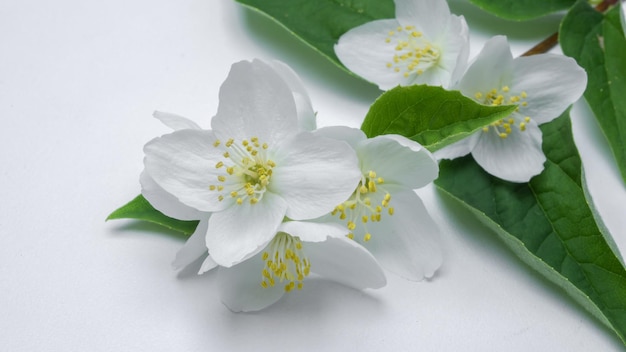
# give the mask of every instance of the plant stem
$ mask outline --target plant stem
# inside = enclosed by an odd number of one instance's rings
[[[527,51],[520,56],[529,56],[537,54],[545,53],[547,52],[558,44],[558,32],[556,32],[551,35]],[[621,0],[605,0],[594,8],[600,12],[605,12],[610,6],[614,5]]]

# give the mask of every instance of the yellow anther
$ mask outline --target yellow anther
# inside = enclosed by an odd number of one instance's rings
[[[230,147],[234,142],[234,141],[232,138],[228,140],[225,144],[226,147]]]
[[[375,210],[376,210],[377,213],[381,213],[382,212],[382,208],[381,206],[377,206]]]
[[[489,128],[488,127],[484,127],[482,128],[483,132],[488,132],[489,130]]]
[[[379,184],[383,184],[384,183],[384,179],[382,177],[378,177],[376,182]]]
[[[525,107],[529,105],[528,104],[527,102],[522,102],[522,104],[521,105]]]
[[[524,91],[522,91],[520,95],[522,98],[527,98],[527,93]]]
[[[414,37],[421,37],[422,35],[422,33],[417,31],[414,31],[410,34]]]
[[[277,166],[276,165],[275,162],[274,162],[271,160],[267,160],[267,162],[266,162],[268,166],[273,167]]]
[[[248,140],[243,139],[245,140],[242,141],[242,145],[244,146],[248,146],[249,144]]]
[[[219,168],[218,169],[224,166],[224,163],[221,161],[219,161],[215,166],[215,168]]]
[[[500,138],[504,139],[508,137],[509,136],[505,133],[500,133],[499,136]]]
[[[238,196],[238,193],[236,191],[232,191],[230,194],[232,198],[234,198]]]
[[[223,154],[224,158],[229,158],[230,156],[229,152],[224,152]]]
[[[226,177],[222,175],[220,175],[217,177],[220,182],[224,182],[226,181]]]
[[[509,92],[510,88],[507,86],[503,86],[502,89],[503,92]]]
[[[410,77],[409,76],[409,73],[407,72],[406,72],[402,75],[406,78]]]
[[[476,94],[475,92],[475,98],[478,99],[482,99],[483,95],[481,92],[477,92]]]
[[[234,172],[234,167],[230,166],[232,167],[227,167],[226,170],[229,175],[232,175]]]
[[[385,41],[386,43],[390,43],[391,39],[390,38],[386,38]]]
[[[513,118],[509,118],[508,121],[508,122],[510,125],[514,125],[515,124],[515,120]]]
[[[362,184],[359,188],[359,192],[362,194],[364,194],[368,192],[368,188],[363,185]]]
[[[391,68],[392,67],[392,63],[387,63],[386,66],[387,68]]]
[[[263,288],[268,288],[268,285],[266,281],[263,281],[260,283]]]
[[[388,193],[386,193],[384,197],[384,200],[388,202],[391,200],[391,195]]]
[[[388,34],[388,36],[392,36],[396,34],[395,33],[394,31],[389,31]]]
[[[242,198],[238,198],[236,201],[237,204],[240,205],[243,203],[243,199]]]
[[[522,122],[519,127],[520,131],[525,131],[526,129],[526,123]]]
[[[224,186],[220,185],[218,185],[217,188],[218,191],[222,191],[224,188]]]
[[[403,27],[401,26],[399,26],[395,29],[399,32],[403,30]]]
[[[374,181],[370,180],[368,182],[368,190],[373,193],[376,192],[376,186]]]
[[[370,241],[372,236],[371,235],[370,233],[366,233],[363,239],[366,242]]]
[[[209,189],[212,191],[216,190],[216,186],[215,185],[211,185],[210,184]]]
[[[364,215],[363,217],[362,215],[362,221],[363,223],[367,223],[368,221],[368,216]]]
[[[388,212],[389,215],[393,215],[395,211],[393,207],[389,207]]]
[[[528,123],[532,120],[531,119],[529,116],[526,116],[524,119],[525,122]]]
[[[250,204],[254,204],[258,203],[258,199],[256,198],[250,198]]]
[[[394,67],[394,72],[399,72],[400,70],[397,66],[395,69]]]
[[[349,237],[348,238],[353,240],[354,238],[354,234],[352,233],[347,233],[349,234],[345,237]]]
[[[218,201],[223,201],[224,197],[221,195],[218,196]]]
[[[218,147],[220,144],[221,143],[220,140],[216,140],[213,144],[214,147]]]
[[[352,221],[348,221],[347,226],[348,229],[352,231],[356,228],[356,224]]]

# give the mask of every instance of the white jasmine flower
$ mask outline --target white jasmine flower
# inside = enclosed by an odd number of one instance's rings
[[[556,118],[581,96],[585,89],[587,80],[585,71],[577,65],[573,59],[561,55],[543,54],[526,57],[513,58],[505,36],[496,36],[488,41],[456,87],[466,96],[486,105],[496,105],[517,104],[519,108],[507,118],[493,123],[482,130],[458,142],[435,152],[437,158],[451,159],[471,153],[478,164],[487,172],[502,179],[513,182],[528,182],[530,178],[542,172],[546,158],[542,150],[542,133],[538,126]]]
[[[368,139],[361,130],[345,127],[327,127],[314,132],[329,137],[348,141],[357,152],[361,173],[361,180],[352,195],[336,207],[330,215],[325,217],[323,221],[334,221],[344,225],[348,237],[364,245],[381,263],[385,268],[409,280],[419,280],[425,277],[431,277],[442,262],[442,256],[438,243],[439,231],[414,189],[420,188],[432,182],[438,176],[438,165],[431,153],[417,143],[399,135],[383,135]]]
[[[396,19],[376,20],[354,28],[342,35],[335,47],[335,52],[341,62],[350,70],[367,80],[378,85],[380,89],[387,90],[399,85],[427,84],[446,88],[457,80],[465,69],[469,53],[468,27],[463,17],[452,15],[445,0],[395,0]]]
[[[203,213],[213,213],[207,221],[206,244],[214,262],[225,267],[229,267],[257,253],[271,241],[284,218],[303,220],[318,217],[329,211],[351,193],[360,176],[354,151],[345,143],[318,136],[300,129],[296,96],[282,74],[268,64],[257,60],[234,64],[228,77],[221,87],[218,113],[211,121],[212,131],[185,127],[153,140],[145,145],[145,173],[161,188],[187,206]]]
[[[281,224],[276,235],[263,250],[249,259],[229,268],[219,267],[218,276],[221,300],[232,311],[254,311],[262,309],[276,302],[287,292],[303,288],[303,281],[311,273],[356,289],[379,288],[386,284],[385,276],[376,259],[363,247],[343,236],[344,232],[340,227],[324,224],[291,221]]]

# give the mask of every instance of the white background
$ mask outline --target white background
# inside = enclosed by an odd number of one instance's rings
[[[169,130],[150,116],[157,109],[185,115],[206,127],[216,110],[218,90],[233,62],[256,57],[286,61],[302,76],[319,117],[319,125],[342,124],[358,127],[370,104],[380,93],[376,88],[339,70],[271,21],[228,0],[80,0],[38,1],[3,1],[0,5],[0,314],[0,351],[203,351],[362,350],[526,351],[530,350],[607,351],[622,349],[619,339],[552,284],[528,268],[459,205],[441,196],[431,185],[418,192],[441,227],[445,261],[435,278],[427,282],[408,282],[389,274],[388,286],[380,290],[360,292],[315,279],[305,285],[305,290],[290,294],[269,309],[253,314],[233,314],[218,301],[215,274],[195,276],[196,266],[177,274],[169,264],[184,240],[153,226],[131,221],[103,222],[110,212],[139,194],[138,176],[142,168],[143,143]],[[626,249],[626,192],[598,126],[584,104],[577,104],[573,113],[574,131],[597,206],[620,248]],[[476,53],[489,35],[508,34],[517,55],[558,28],[559,15],[521,24],[498,20],[459,0],[451,2],[453,12],[465,14],[472,32],[472,53]]]

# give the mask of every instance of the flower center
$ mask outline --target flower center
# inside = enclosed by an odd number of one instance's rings
[[[413,74],[420,75],[431,67],[438,64],[440,57],[440,50],[429,41],[423,37],[422,33],[415,30],[415,26],[408,26],[402,27],[400,26],[394,31],[389,32],[385,42],[391,45],[395,45],[395,53],[391,61],[386,64],[387,68],[392,70],[398,73],[402,73],[404,77],[408,77]]]
[[[362,224],[365,233],[363,237],[363,241],[368,242],[372,236],[367,226],[369,222],[380,222],[382,217],[385,213],[383,209],[388,210],[385,212],[390,216],[394,214],[394,208],[390,206],[391,196],[384,188],[384,178],[378,177],[375,171],[370,170],[367,175],[363,175],[355,191],[348,200],[335,207],[331,213],[334,217],[336,215],[342,220],[347,220],[347,227],[349,231],[347,237],[354,240],[354,231],[357,227],[358,223]]]
[[[303,253],[300,239],[283,232],[279,232],[270,243],[262,255],[262,258],[266,264],[262,271],[262,277],[261,286],[265,288],[275,286],[276,282],[282,283],[285,282],[284,288],[287,293],[295,288],[302,289],[304,278],[308,276],[310,272],[310,263]]]
[[[274,162],[267,157],[266,151],[268,147],[267,143],[261,143],[257,137],[253,137],[249,140],[245,139],[238,143],[231,139],[222,144],[218,139],[214,143],[214,147],[223,150],[223,159],[216,163],[215,168],[225,171],[217,177],[217,183],[209,186],[210,190],[215,191],[219,193],[218,200],[222,201],[227,197],[233,198],[237,204],[241,205],[245,200],[252,204],[256,204],[261,200],[270,182],[272,174],[272,169],[276,166]]]
[[[518,104],[518,106],[512,116],[514,116],[507,119],[501,119],[483,128],[483,132],[487,133],[492,129],[500,138],[504,139],[508,137],[512,132],[515,125],[521,133],[526,130],[526,126],[532,119],[528,116],[521,118],[520,109],[529,105],[525,99],[527,98],[527,94],[524,90],[517,95],[511,93],[509,86],[504,86],[499,89],[493,89],[487,92],[476,92],[474,96],[475,100],[482,104],[492,106],[498,106],[510,104]]]

